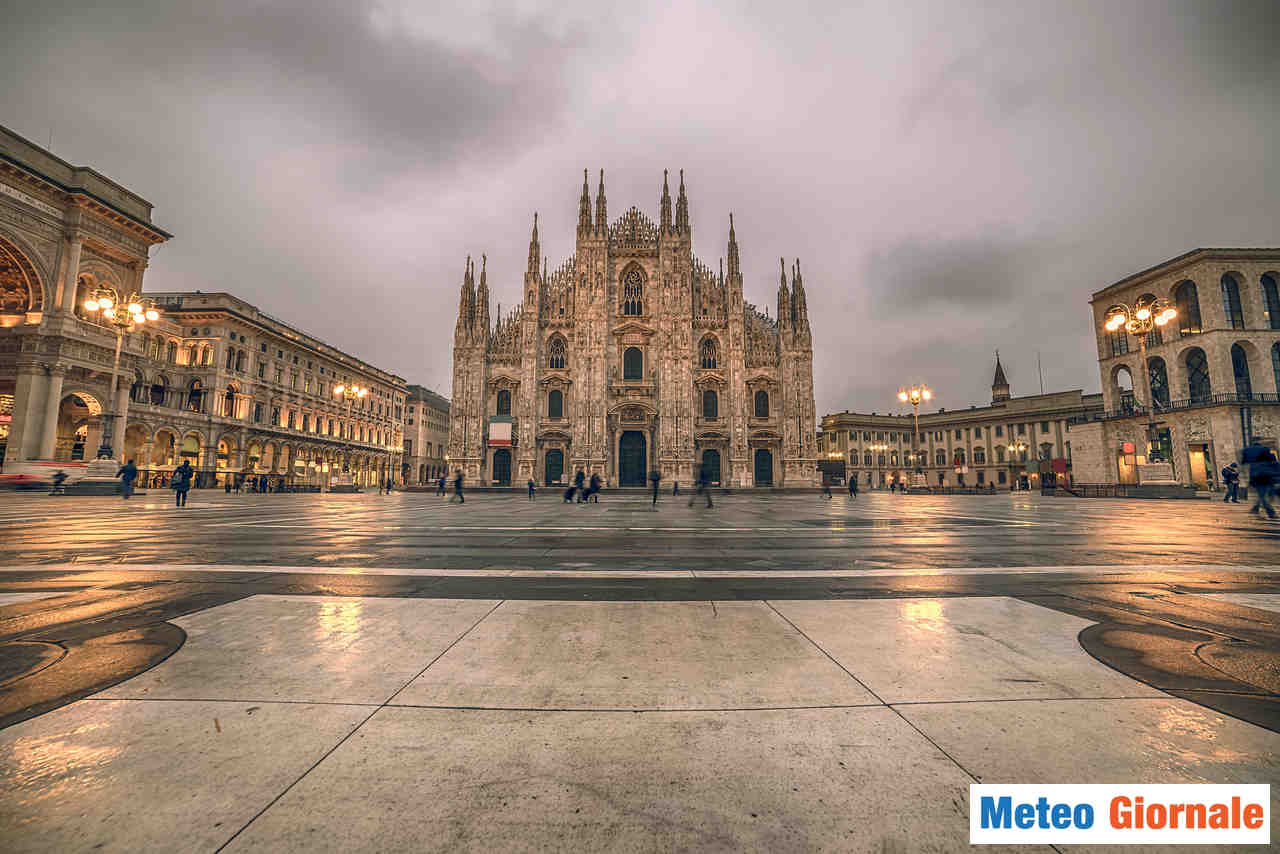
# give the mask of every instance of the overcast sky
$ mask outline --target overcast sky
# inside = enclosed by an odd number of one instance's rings
[[[519,299],[533,211],[553,267],[572,252],[582,168],[605,169],[612,218],[634,204],[656,219],[663,168],[685,169],[696,253],[712,267],[724,253],[729,210],[735,213],[748,301],[773,305],[780,256],[801,258],[813,327],[818,410],[898,411],[894,392],[902,381],[927,380],[948,409],[989,401],[993,349],[999,348],[1015,395],[1039,391],[1035,355],[1041,350],[1045,390],[1100,387],[1086,301],[1094,289],[1198,246],[1277,246],[1280,233],[1280,2],[918,3],[606,3],[430,3],[333,0],[95,3],[43,0],[10,6],[0,44],[0,122],[75,164],[92,166],[153,202],[155,222],[176,236],[154,252],[146,283],[150,290],[226,290],[412,382],[451,394],[451,340],[465,256],[486,253],[493,298],[509,307]]]

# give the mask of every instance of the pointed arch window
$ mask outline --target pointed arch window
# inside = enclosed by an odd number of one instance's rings
[[[1201,333],[1202,329],[1201,319],[1197,288],[1194,282],[1188,280],[1181,283],[1175,291],[1176,308],[1180,335],[1185,336]]]
[[[564,369],[566,366],[566,357],[567,349],[564,339],[557,336],[552,338],[548,346],[548,367],[551,369]]]
[[[1230,327],[1236,329],[1244,329],[1243,315],[1238,283],[1230,272],[1221,276],[1221,287],[1224,313]]]
[[[1197,347],[1190,349],[1185,358],[1188,380],[1188,388],[1190,399],[1195,402],[1205,402],[1211,397],[1211,386],[1208,363],[1205,352]]]
[[[709,337],[704,339],[701,345],[700,360],[701,368],[706,369],[715,369],[717,366],[717,349],[715,340]]]
[[[643,276],[639,271],[633,268],[626,273],[623,278],[623,297],[622,314],[628,316],[638,316],[643,315]]]
[[[716,390],[708,389],[703,391],[703,417],[706,419],[718,419],[718,395]]]
[[[641,350],[636,347],[629,347],[624,351],[623,360],[623,380],[638,380],[642,379],[643,373],[643,356]]]
[[[496,414],[509,416],[511,413],[511,394],[509,390],[503,389],[497,392],[496,401]]]

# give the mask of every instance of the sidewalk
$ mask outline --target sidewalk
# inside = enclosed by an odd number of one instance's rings
[[[172,620],[188,634],[185,644],[163,663],[103,693],[0,731],[0,832],[8,851],[148,850],[315,851],[390,850],[729,850],[950,851],[966,849],[969,782],[1269,782],[1280,767],[1280,735],[1163,693],[1095,661],[1076,640],[1089,621],[1006,597],[708,602],[590,602],[257,595]],[[1243,602],[1264,620],[1280,609],[1280,595],[1257,594]]]

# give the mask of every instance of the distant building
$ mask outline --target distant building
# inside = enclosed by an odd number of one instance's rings
[[[913,472],[921,475],[930,487],[986,487],[1009,488],[1024,482],[1032,489],[1042,485],[1042,473],[1055,472],[1055,477],[1069,481],[1074,476],[1072,439],[1067,422],[1102,411],[1102,396],[1074,390],[1014,398],[997,353],[990,405],[919,413],[920,434],[913,439],[913,414],[833,413],[822,418],[819,450],[820,466],[827,478],[856,478],[863,488],[881,488],[893,483],[910,483]]]
[[[105,414],[119,414],[111,443],[115,460],[135,459],[146,483],[186,460],[197,470],[196,486],[222,484],[229,478],[263,478],[272,485],[325,486],[344,467],[366,485],[399,471],[405,380],[353,357],[227,293],[142,291],[149,247],[171,237],[151,222],[151,204],[87,167],[76,167],[0,127],[0,461],[91,461],[99,447]],[[160,318],[124,335],[117,393],[111,400],[112,372],[116,335],[84,307],[88,295],[107,288],[120,300],[137,291],[158,303]],[[350,409],[332,390],[337,383],[365,385],[371,392]]]
[[[407,393],[404,432],[403,460],[404,482],[408,485],[430,484],[440,477],[449,474],[446,453],[449,431],[449,419],[450,403],[448,399],[422,386],[410,384]]]
[[[1251,436],[1259,436],[1274,446],[1280,437],[1280,249],[1197,249],[1121,280],[1093,294],[1091,301],[1105,408],[1071,426],[1079,482],[1137,484],[1148,462],[1169,462],[1177,483],[1204,488],[1218,483],[1220,469],[1235,459]],[[1146,365],[1141,358],[1141,342],[1122,327],[1112,332],[1105,328],[1109,308],[1118,304],[1132,305],[1144,296],[1165,299],[1177,310],[1177,318],[1146,337]]]

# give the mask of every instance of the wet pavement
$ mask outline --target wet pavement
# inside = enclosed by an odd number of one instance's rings
[[[6,851],[697,850],[959,851],[967,848],[969,782],[1272,782],[1280,778],[1280,529],[1211,502],[1076,501],[1023,496],[894,497],[727,496],[712,511],[664,498],[656,513],[638,496],[615,496],[589,508],[486,495],[452,507],[431,496],[195,496],[185,512],[155,500],[0,497],[0,838]]]

